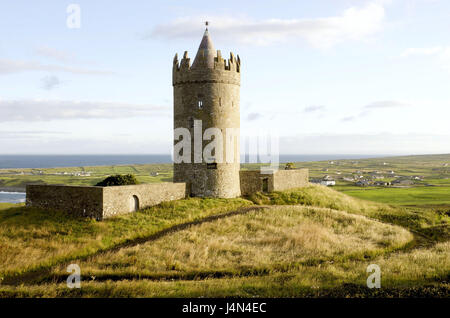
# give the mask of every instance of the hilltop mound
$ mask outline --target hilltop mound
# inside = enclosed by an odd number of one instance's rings
[[[241,275],[249,272],[254,273],[292,269],[305,264],[311,265],[332,260],[362,258],[402,246],[412,240],[412,235],[407,231],[399,227],[381,223],[364,217],[330,209],[297,206],[287,207],[271,207],[260,210],[255,210],[243,215],[237,215],[207,223],[203,223],[147,243],[104,254],[80,264],[86,274],[100,280],[101,276],[111,277],[150,276],[148,277],[201,276]]]
[[[319,185],[312,184],[302,188],[287,190],[282,192],[258,193],[252,195],[247,198],[257,204],[284,205],[302,205],[329,208],[359,214],[369,214],[381,208],[390,209],[388,205],[363,200],[355,198],[334,190],[328,187]]]

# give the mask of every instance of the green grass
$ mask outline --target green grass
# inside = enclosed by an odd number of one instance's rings
[[[0,211],[0,239],[1,243],[0,264],[0,277],[12,276],[57,264],[66,260],[91,255],[99,251],[108,249],[124,242],[131,241],[148,236],[175,225],[203,218],[212,215],[236,209],[250,204],[250,202],[242,199],[192,199],[181,200],[169,202],[131,214],[116,217],[100,222],[91,219],[70,217],[62,211],[45,211],[41,209],[27,207],[9,208]]]
[[[434,186],[430,187],[425,186],[406,188],[394,188],[390,187],[386,188],[374,187],[368,187],[364,188],[360,187],[353,187],[339,186],[335,189],[351,196],[367,200],[397,205],[437,205],[441,204],[450,205],[450,186],[446,187],[441,186],[441,187]]]
[[[267,194],[258,193],[249,197],[250,200],[258,204],[281,205],[295,205],[299,204],[304,205],[328,208],[366,216],[383,222],[401,226],[408,229],[418,232],[432,239],[447,240],[449,235],[448,228],[450,218],[441,207],[431,207],[427,208],[419,207],[411,207],[393,206],[372,201],[364,200],[343,194],[329,187],[317,185],[310,185],[310,186],[298,189],[293,189],[288,191],[267,193]],[[442,226],[442,230],[437,228]]]
[[[24,204],[24,203],[17,204],[11,203],[0,203],[0,211],[6,209],[13,208],[17,208],[25,205]]]

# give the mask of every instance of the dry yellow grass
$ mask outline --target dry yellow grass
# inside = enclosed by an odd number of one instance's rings
[[[110,281],[82,281],[82,290],[68,289],[65,283],[57,284],[52,283],[27,286],[0,286],[0,296],[31,297],[199,297],[259,297],[298,297],[322,295],[331,296],[355,296],[354,292],[349,285],[358,286],[357,292],[362,296],[377,293],[382,296],[410,297],[422,295],[440,297],[448,297],[450,285],[444,282],[450,271],[450,242],[445,242],[426,248],[380,256],[372,260],[355,262],[351,260],[335,263],[325,263],[320,266],[303,266],[291,271],[260,276],[236,277],[217,279],[169,281],[136,280]],[[365,285],[367,277],[366,269],[368,265],[375,263],[381,267],[381,290],[369,290]]]
[[[74,218],[63,212],[42,210],[42,209],[23,207],[0,210],[0,280],[5,276],[14,275],[37,268],[53,265],[66,260],[93,254],[100,250],[107,249],[124,242],[153,234],[174,225],[200,219],[212,215],[235,210],[241,207],[250,205],[250,202],[242,199],[204,199],[193,198],[189,199],[169,202],[136,213],[116,217],[100,222],[84,218]]]
[[[426,280],[433,281],[448,280],[450,273],[450,241],[438,243],[429,248],[422,248],[407,252],[396,253],[389,257],[385,256],[381,256],[373,261],[380,266],[383,274],[383,280],[388,286],[407,285],[414,285],[417,281]]]
[[[297,206],[269,208],[223,219],[210,223],[202,224],[144,244],[101,255],[79,264],[84,274],[98,276],[106,275],[127,276],[135,274],[144,275],[205,272],[210,273],[219,272],[238,273],[244,271],[265,269],[271,271],[301,264],[375,253],[402,246],[412,240],[412,235],[405,229],[375,221],[362,216],[349,214],[345,212],[328,209]],[[65,270],[60,267],[57,272]]]

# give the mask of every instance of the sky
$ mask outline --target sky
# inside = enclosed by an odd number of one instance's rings
[[[417,154],[450,153],[450,0],[336,0],[296,1],[281,0],[175,1],[100,1],[0,0],[0,154],[168,154],[172,151],[173,111],[172,65],[174,55],[186,51],[194,58],[204,30],[204,21],[210,21],[209,30],[215,46],[226,58],[232,50],[241,60],[241,137],[257,135],[270,129],[278,134],[280,152],[286,154]]]

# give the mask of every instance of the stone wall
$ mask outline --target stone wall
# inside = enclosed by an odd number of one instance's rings
[[[260,192],[264,192],[263,187],[263,180],[267,178],[267,183],[268,187],[267,192],[273,191],[273,182],[274,174],[263,174],[258,170],[252,171],[254,170],[240,170],[240,183],[241,191],[242,195],[249,195],[253,193]]]
[[[103,217],[107,218],[115,215],[132,212],[136,210],[156,205],[162,202],[182,199],[186,197],[186,183],[155,183],[153,184],[147,184],[123,186],[119,186],[103,187]],[[137,207],[136,204],[136,198],[137,200]]]
[[[26,205],[47,209],[63,211],[75,216],[91,217],[99,220],[120,214],[129,213],[133,211],[155,205],[165,201],[175,200],[185,198],[186,194],[186,187],[185,183],[157,183],[153,184],[148,184],[124,186],[103,187],[87,186],[33,185],[27,185],[26,192]]]
[[[156,205],[162,202],[181,199],[185,198],[189,193],[186,183],[157,183],[138,185],[105,187],[85,186],[41,185],[26,185],[26,205],[46,209],[63,211],[75,216],[95,218],[99,220],[121,214],[129,213],[137,210]],[[247,171],[241,170],[239,174],[240,180],[240,192],[244,195],[249,195],[253,193],[279,191],[306,186],[308,185],[308,169],[297,169],[295,170],[280,170],[270,174],[263,174],[259,171]]]
[[[292,170],[278,170],[274,175],[273,191],[280,191],[307,186],[309,182],[309,169],[294,169]]]
[[[307,186],[309,182],[309,169],[296,169],[294,170],[280,170],[276,171],[271,174],[263,174],[258,170],[254,171],[250,170],[247,171],[243,170],[240,171],[240,183],[242,195],[249,195],[258,192],[265,192],[280,191]]]
[[[26,185],[26,205],[46,209],[63,211],[69,214],[76,216],[91,217],[91,218],[102,219],[103,215],[103,187],[85,186],[73,186],[51,185]]]

